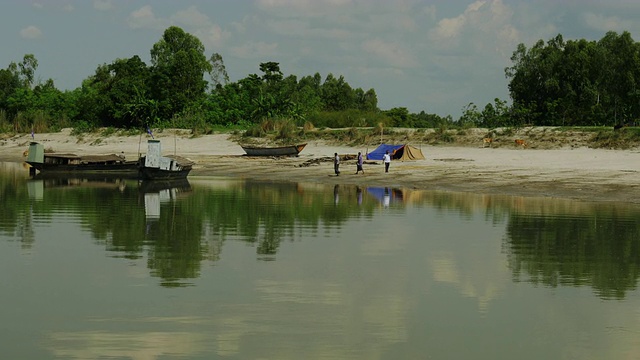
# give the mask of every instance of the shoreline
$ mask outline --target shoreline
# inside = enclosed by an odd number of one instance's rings
[[[319,141],[310,141],[298,157],[248,157],[236,142],[229,140],[229,134],[213,134],[193,138],[173,135],[166,132],[155,136],[162,141],[164,154],[176,153],[197,163],[188,177],[218,176],[267,181],[317,183],[335,185],[373,186],[502,195],[563,198],[587,201],[608,201],[640,204],[640,150],[610,150],[583,148],[539,149],[520,149],[419,145],[426,159],[415,161],[392,161],[389,174],[384,172],[384,167],[380,161],[365,161],[363,174],[355,175],[355,160],[342,161],[340,177],[333,174],[332,156],[335,151],[342,155],[371,151],[376,147],[335,146]],[[113,136],[105,138],[87,135],[77,139],[66,130],[58,133],[37,134],[35,141],[44,144],[46,149],[79,154],[107,154],[124,152],[127,158],[135,158],[140,150],[146,153],[146,146],[140,146],[139,136]],[[32,140],[30,135],[24,134],[0,140],[0,161],[24,162],[23,154]]]

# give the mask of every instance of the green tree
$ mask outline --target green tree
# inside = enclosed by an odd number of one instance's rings
[[[560,34],[545,43],[541,40],[528,50],[525,45],[519,44],[511,59],[514,64],[504,70],[509,82],[509,89],[513,104],[512,116],[515,122],[527,121],[539,125],[612,125],[616,123],[632,121],[640,117],[640,45],[633,40],[627,31],[619,35],[614,32],[609,32],[598,42],[584,40],[564,41]]]
[[[327,76],[324,82],[320,88],[322,100],[326,110],[333,111],[346,110],[354,107],[355,101],[355,95],[348,83],[345,81],[343,75],[336,78],[330,72]]]
[[[5,111],[10,119],[12,119],[16,115],[14,110],[12,113],[9,108],[9,99],[21,86],[18,74],[10,69],[0,69],[0,109]]]
[[[404,107],[398,107],[382,112],[387,116],[393,120],[391,126],[398,127],[413,127],[412,119],[409,115],[408,109]]]
[[[35,73],[38,66],[38,62],[33,54],[25,54],[23,59],[18,65],[20,70],[20,74],[21,80],[23,87],[27,88],[31,88],[34,83]]]
[[[229,77],[225,67],[223,59],[221,55],[217,53],[213,53],[208,62],[211,64],[211,69],[209,72],[214,88],[216,88],[219,86],[226,85],[229,81]]]
[[[198,38],[185,32],[181,28],[173,26],[166,29],[160,41],[154,44],[151,51],[153,98],[158,101],[164,118],[169,119],[178,114],[192,103],[204,99],[207,83],[203,78],[204,74],[212,71],[213,67],[204,54],[204,47]]]

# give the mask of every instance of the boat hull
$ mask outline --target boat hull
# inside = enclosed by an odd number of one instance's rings
[[[137,161],[133,161],[113,164],[56,164],[42,163],[27,161],[26,163],[38,171],[43,174],[55,174],[59,175],[66,174],[72,174],[76,175],[81,174],[94,174],[117,175],[125,177],[138,177],[139,165]]]
[[[162,180],[183,179],[187,178],[188,175],[191,170],[191,167],[179,169],[180,170],[168,170],[156,168],[146,167],[140,167],[140,175],[142,179],[153,180]]]
[[[298,144],[300,145],[295,145],[279,147],[254,147],[242,146],[243,150],[245,151],[247,156],[297,156],[304,148],[308,144]]]

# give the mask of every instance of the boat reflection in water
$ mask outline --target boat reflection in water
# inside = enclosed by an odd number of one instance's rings
[[[151,181],[140,181],[140,189],[144,196],[145,212],[145,216],[147,220],[147,226],[149,226],[151,222],[160,220],[161,205],[167,203],[171,202],[191,191],[191,187],[189,181],[185,178],[181,179],[163,181],[159,180]],[[147,234],[149,230],[147,227]]]
[[[30,179],[27,183],[27,188],[30,198],[38,200],[42,199],[45,189],[55,189],[76,188],[112,190],[122,192],[129,188],[137,188],[144,197],[146,203],[152,204],[156,201],[158,206],[162,203],[175,199],[182,194],[191,190],[190,182],[185,178],[172,180],[133,180],[128,178],[124,178],[101,175],[87,175],[80,177],[69,177],[61,175],[43,174],[38,174]],[[148,213],[153,213],[157,210],[150,209]]]

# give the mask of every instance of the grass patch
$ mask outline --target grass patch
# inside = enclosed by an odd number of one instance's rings
[[[640,143],[640,128],[621,128],[623,129],[615,130],[610,129],[597,131],[592,137],[590,146],[596,148],[621,149],[629,149],[638,146]]]

